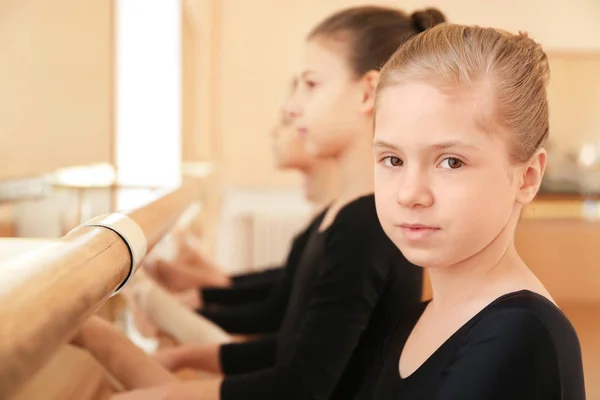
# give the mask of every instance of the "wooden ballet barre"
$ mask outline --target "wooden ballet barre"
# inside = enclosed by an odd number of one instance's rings
[[[72,337],[78,327],[126,282],[129,276],[134,273],[144,255],[156,245],[174,225],[178,218],[197,198],[197,188],[193,185],[186,185],[132,212],[109,214],[82,224],[55,242],[38,250],[10,260],[0,266],[0,399],[10,399],[52,356],[56,351]]]

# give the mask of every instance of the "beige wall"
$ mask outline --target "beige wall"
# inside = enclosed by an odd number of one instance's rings
[[[358,0],[253,0],[185,0],[188,12],[183,18],[184,90],[183,130],[184,159],[188,161],[210,158],[218,159],[224,183],[232,185],[290,187],[299,183],[296,174],[274,171],[268,133],[287,86],[288,79],[301,60],[303,37],[313,24],[329,13],[342,7],[366,3]],[[78,0],[8,0],[0,3],[0,88],[0,177],[34,174],[61,166],[111,160],[113,124],[112,108],[113,96],[112,1],[83,2]],[[525,29],[545,44],[550,51],[600,51],[600,28],[594,17],[600,14],[600,2],[593,0],[566,2],[559,0],[507,0],[500,2],[473,0],[446,0],[439,2],[451,21],[504,27],[511,30]],[[555,102],[572,114],[586,112],[596,94],[587,92],[585,80],[580,79],[575,86],[562,80],[551,93]],[[553,108],[553,131],[562,138],[568,138],[572,130],[594,132],[582,121],[575,128]],[[408,11],[435,3],[422,0],[380,2],[399,5]],[[558,60],[556,70],[564,75],[579,76],[567,62]],[[573,89],[578,91],[586,108],[566,100]]]
[[[57,167],[94,162],[105,162],[111,159],[112,115],[112,1],[52,0],[6,0],[0,2],[0,150],[0,178],[22,176],[46,172]]]
[[[548,93],[550,105],[550,138],[560,150],[571,151],[578,151],[583,143],[598,142],[600,137],[600,50],[596,54],[563,54],[559,53],[550,55],[551,75]]]
[[[218,89],[216,93],[217,109],[215,128],[211,133],[219,138],[222,155],[221,165],[226,183],[247,186],[292,186],[298,183],[297,177],[290,173],[274,172],[268,132],[274,119],[291,73],[296,69],[302,53],[302,38],[313,24],[330,12],[346,6],[366,3],[358,0],[253,0],[223,0],[220,5],[220,23],[215,40],[219,44],[217,81]],[[600,24],[596,24],[600,11],[600,0],[576,0],[568,2],[560,0],[510,0],[496,1],[462,0],[426,1],[420,0],[378,2],[397,5],[409,10],[438,3],[451,21],[496,26],[515,31],[524,30],[540,41],[551,51],[565,51],[600,52]]]

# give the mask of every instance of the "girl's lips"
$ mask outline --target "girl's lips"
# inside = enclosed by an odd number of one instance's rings
[[[418,224],[403,224],[398,226],[398,227],[405,238],[410,241],[419,241],[427,239],[439,231],[439,228]]]
[[[307,129],[305,128],[298,128],[297,131],[300,137],[305,137],[307,134]]]

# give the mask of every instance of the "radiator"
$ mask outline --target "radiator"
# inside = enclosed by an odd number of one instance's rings
[[[261,270],[267,267],[281,265],[285,260],[293,239],[308,223],[312,210],[312,206],[303,199],[301,192],[293,191],[250,191],[232,190],[226,193],[218,239],[217,260],[231,273],[241,273]]]

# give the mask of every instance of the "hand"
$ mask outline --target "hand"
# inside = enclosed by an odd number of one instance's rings
[[[181,368],[182,349],[177,347],[158,351],[154,356],[155,361],[156,361],[162,366],[166,369],[170,371],[175,371]]]
[[[84,348],[85,347],[84,345],[82,331],[81,329],[78,329],[76,333],[71,339],[69,342],[70,345],[80,348]]]
[[[219,378],[202,381],[193,380],[145,389],[130,391],[112,396],[109,400],[165,400],[169,399],[186,400],[216,400],[220,399],[220,387],[223,379]]]
[[[110,397],[110,400],[166,400],[174,397],[170,397],[170,388],[166,386],[159,386],[152,388],[135,390],[117,394]]]
[[[180,293],[176,293],[175,295],[182,304],[191,309],[198,309],[202,307],[202,299],[200,295],[200,290],[193,288],[195,289],[190,289]]]
[[[204,287],[219,287],[226,288],[232,285],[231,277],[227,274],[221,271],[217,270],[206,270],[205,273],[205,282]]]
[[[157,338],[159,333],[159,329],[154,322],[144,311],[141,307],[139,303],[128,301],[128,308],[123,312],[128,314],[126,314],[126,318],[131,318],[131,320],[125,323],[132,323],[136,330],[142,335],[147,338]],[[126,332],[128,331],[130,327],[126,327]]]
[[[74,336],[70,339],[69,344],[82,349],[86,347],[84,337],[84,333],[92,331],[98,329],[98,326],[101,326],[106,323],[103,319],[97,316],[93,316],[88,318],[76,332]]]
[[[195,268],[204,269],[210,269],[221,270],[223,269],[206,256],[201,249],[202,247],[201,240],[194,235],[188,234],[179,238],[178,247],[177,260],[181,263],[189,265]]]
[[[178,292],[193,288],[197,289],[201,287],[225,287],[230,286],[231,282],[228,275],[220,271],[206,270],[192,268],[186,265],[178,265],[162,260],[157,260],[155,266],[155,275],[157,280],[164,286],[171,291]]]

